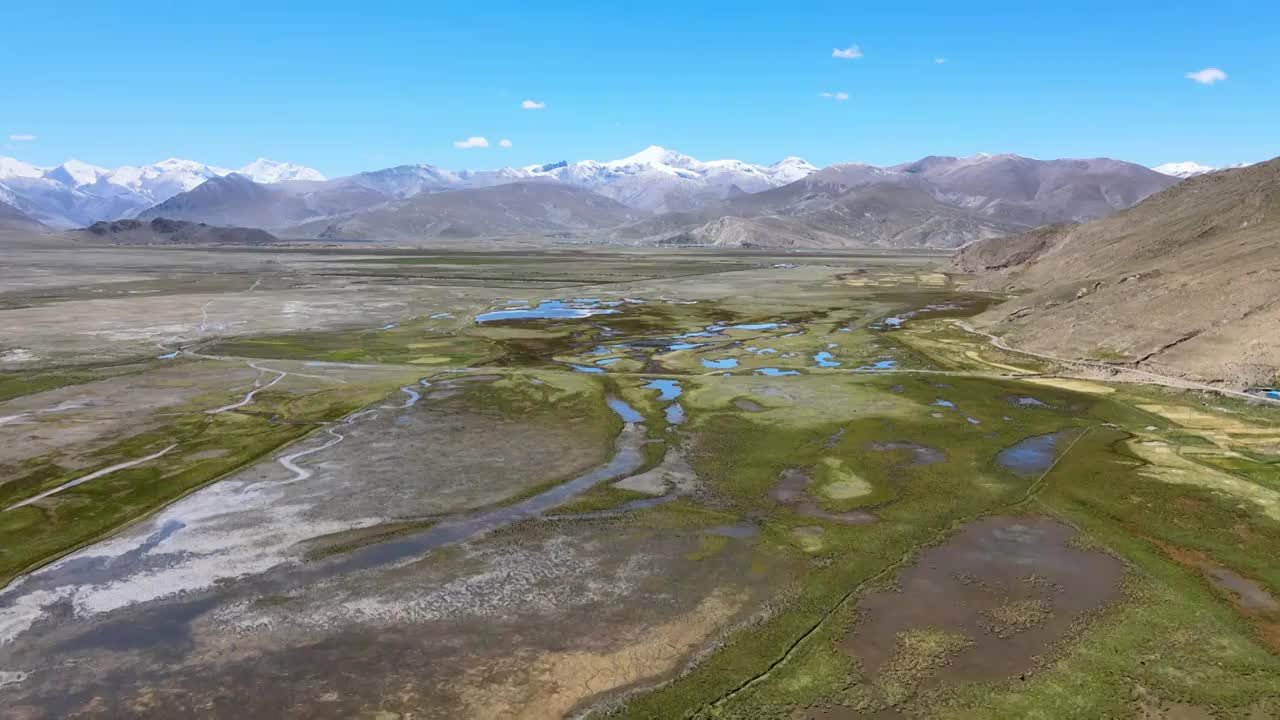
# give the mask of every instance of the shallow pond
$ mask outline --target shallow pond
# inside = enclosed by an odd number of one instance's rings
[[[776,377],[800,375],[800,373],[795,370],[782,370],[778,368],[770,367],[762,368],[754,370],[755,374]]]
[[[1066,430],[1053,433],[1035,436],[1023,440],[999,452],[996,458],[998,464],[1020,475],[1027,476],[1035,475],[1046,471],[1054,461],[1058,444],[1067,434]]]
[[[570,319],[591,317],[595,315],[616,314],[618,310],[602,306],[597,301],[581,299],[568,302],[557,300],[546,301],[533,308],[528,308],[494,311],[477,315],[476,319],[477,323],[541,319]]]
[[[608,405],[625,423],[639,423],[643,421],[643,415],[622,400],[614,397],[610,397],[606,400]]]
[[[679,381],[672,379],[655,379],[650,381],[641,387],[647,389],[655,389],[659,391],[658,401],[667,401],[674,400],[680,397],[683,391]]]
[[[816,353],[813,358],[819,367],[830,368],[839,367],[842,363],[834,359],[834,355],[828,351],[821,351]]]

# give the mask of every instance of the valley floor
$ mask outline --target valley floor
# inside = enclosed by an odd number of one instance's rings
[[[579,716],[739,718],[1268,718],[1280,713],[1280,409],[1245,398],[1111,377],[1002,347],[964,324],[1000,298],[971,290],[923,255],[584,251],[383,253],[324,249],[217,250],[34,247],[16,251],[0,272],[0,704],[6,717],[525,718]]]

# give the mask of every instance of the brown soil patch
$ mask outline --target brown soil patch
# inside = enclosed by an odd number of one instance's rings
[[[458,692],[467,717],[490,718],[558,719],[566,716],[573,708],[591,697],[673,671],[679,662],[699,648],[722,623],[738,611],[745,598],[732,593],[715,591],[687,614],[660,625],[634,629],[616,649],[600,652],[570,650],[544,653],[530,657],[514,657],[500,667],[484,667],[472,675]]]
[[[1216,716],[1206,708],[1185,703],[1164,700],[1152,694],[1140,685],[1135,690],[1135,698],[1137,706],[1135,717],[1139,720],[1213,720]]]
[[[915,564],[899,573],[896,589],[869,594],[858,603],[859,624],[840,646],[860,660],[867,679],[882,683],[907,659],[904,653],[914,635],[932,633],[943,639],[964,639],[964,644],[937,642],[945,662],[916,664],[925,671],[912,680],[917,686],[940,680],[963,681],[1000,680],[1026,671],[1084,615],[1118,598],[1125,565],[1118,559],[1105,553],[1077,548],[1075,529],[1046,517],[993,517],[971,523],[942,545],[927,550]]]
[[[782,472],[776,485],[770,493],[770,498],[781,504],[791,506],[800,514],[809,517],[854,525],[870,524],[880,521],[877,516],[865,510],[856,510],[844,512],[833,512],[825,510],[810,496],[809,489],[813,478],[806,472],[797,468],[790,468]]]
[[[1229,600],[1234,608],[1253,623],[1263,641],[1274,651],[1280,652],[1280,601],[1261,584],[1217,563],[1207,555],[1198,551],[1181,547],[1152,538],[1148,538],[1169,557],[1179,564],[1197,571],[1221,594]]]

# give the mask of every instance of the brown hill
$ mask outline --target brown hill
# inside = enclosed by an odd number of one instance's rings
[[[1105,217],[1177,182],[1172,178],[1131,163],[1106,159],[1039,160],[1012,155],[983,155],[966,158],[931,157],[889,169],[857,164],[833,165],[787,185],[752,194],[741,194],[689,211],[663,214],[613,231],[614,239],[661,243],[750,244],[777,247],[812,246],[839,247],[954,248],[981,239],[1013,235],[1048,222],[1080,222]]]
[[[407,200],[338,218],[309,222],[290,230],[291,237],[409,241],[437,238],[470,238],[574,232],[611,227],[636,220],[646,214],[590,191],[554,182],[535,181],[501,185],[493,187],[418,194]]]
[[[69,234],[83,240],[104,241],[116,244],[222,244],[259,245],[277,242],[277,238],[266,231],[254,228],[216,226],[164,218],[157,218],[149,221],[135,220],[101,221],[81,230],[73,231]]]
[[[1149,369],[1239,385],[1271,385],[1280,373],[1280,190],[1280,157],[1261,164],[1190,178],[1110,218],[1082,225],[1040,228],[1017,236],[987,240],[964,247],[952,260],[955,270],[978,274],[980,286],[1028,293],[983,313],[977,321],[1015,346],[1052,354],[1138,364]]]

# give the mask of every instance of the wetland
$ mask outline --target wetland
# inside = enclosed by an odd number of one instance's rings
[[[0,269],[0,701],[0,716],[19,718],[699,718],[1280,717],[1280,412],[1261,403],[1091,373],[995,345],[961,323],[1004,297],[974,290],[927,255],[595,250],[370,253],[359,250],[29,249]]]

